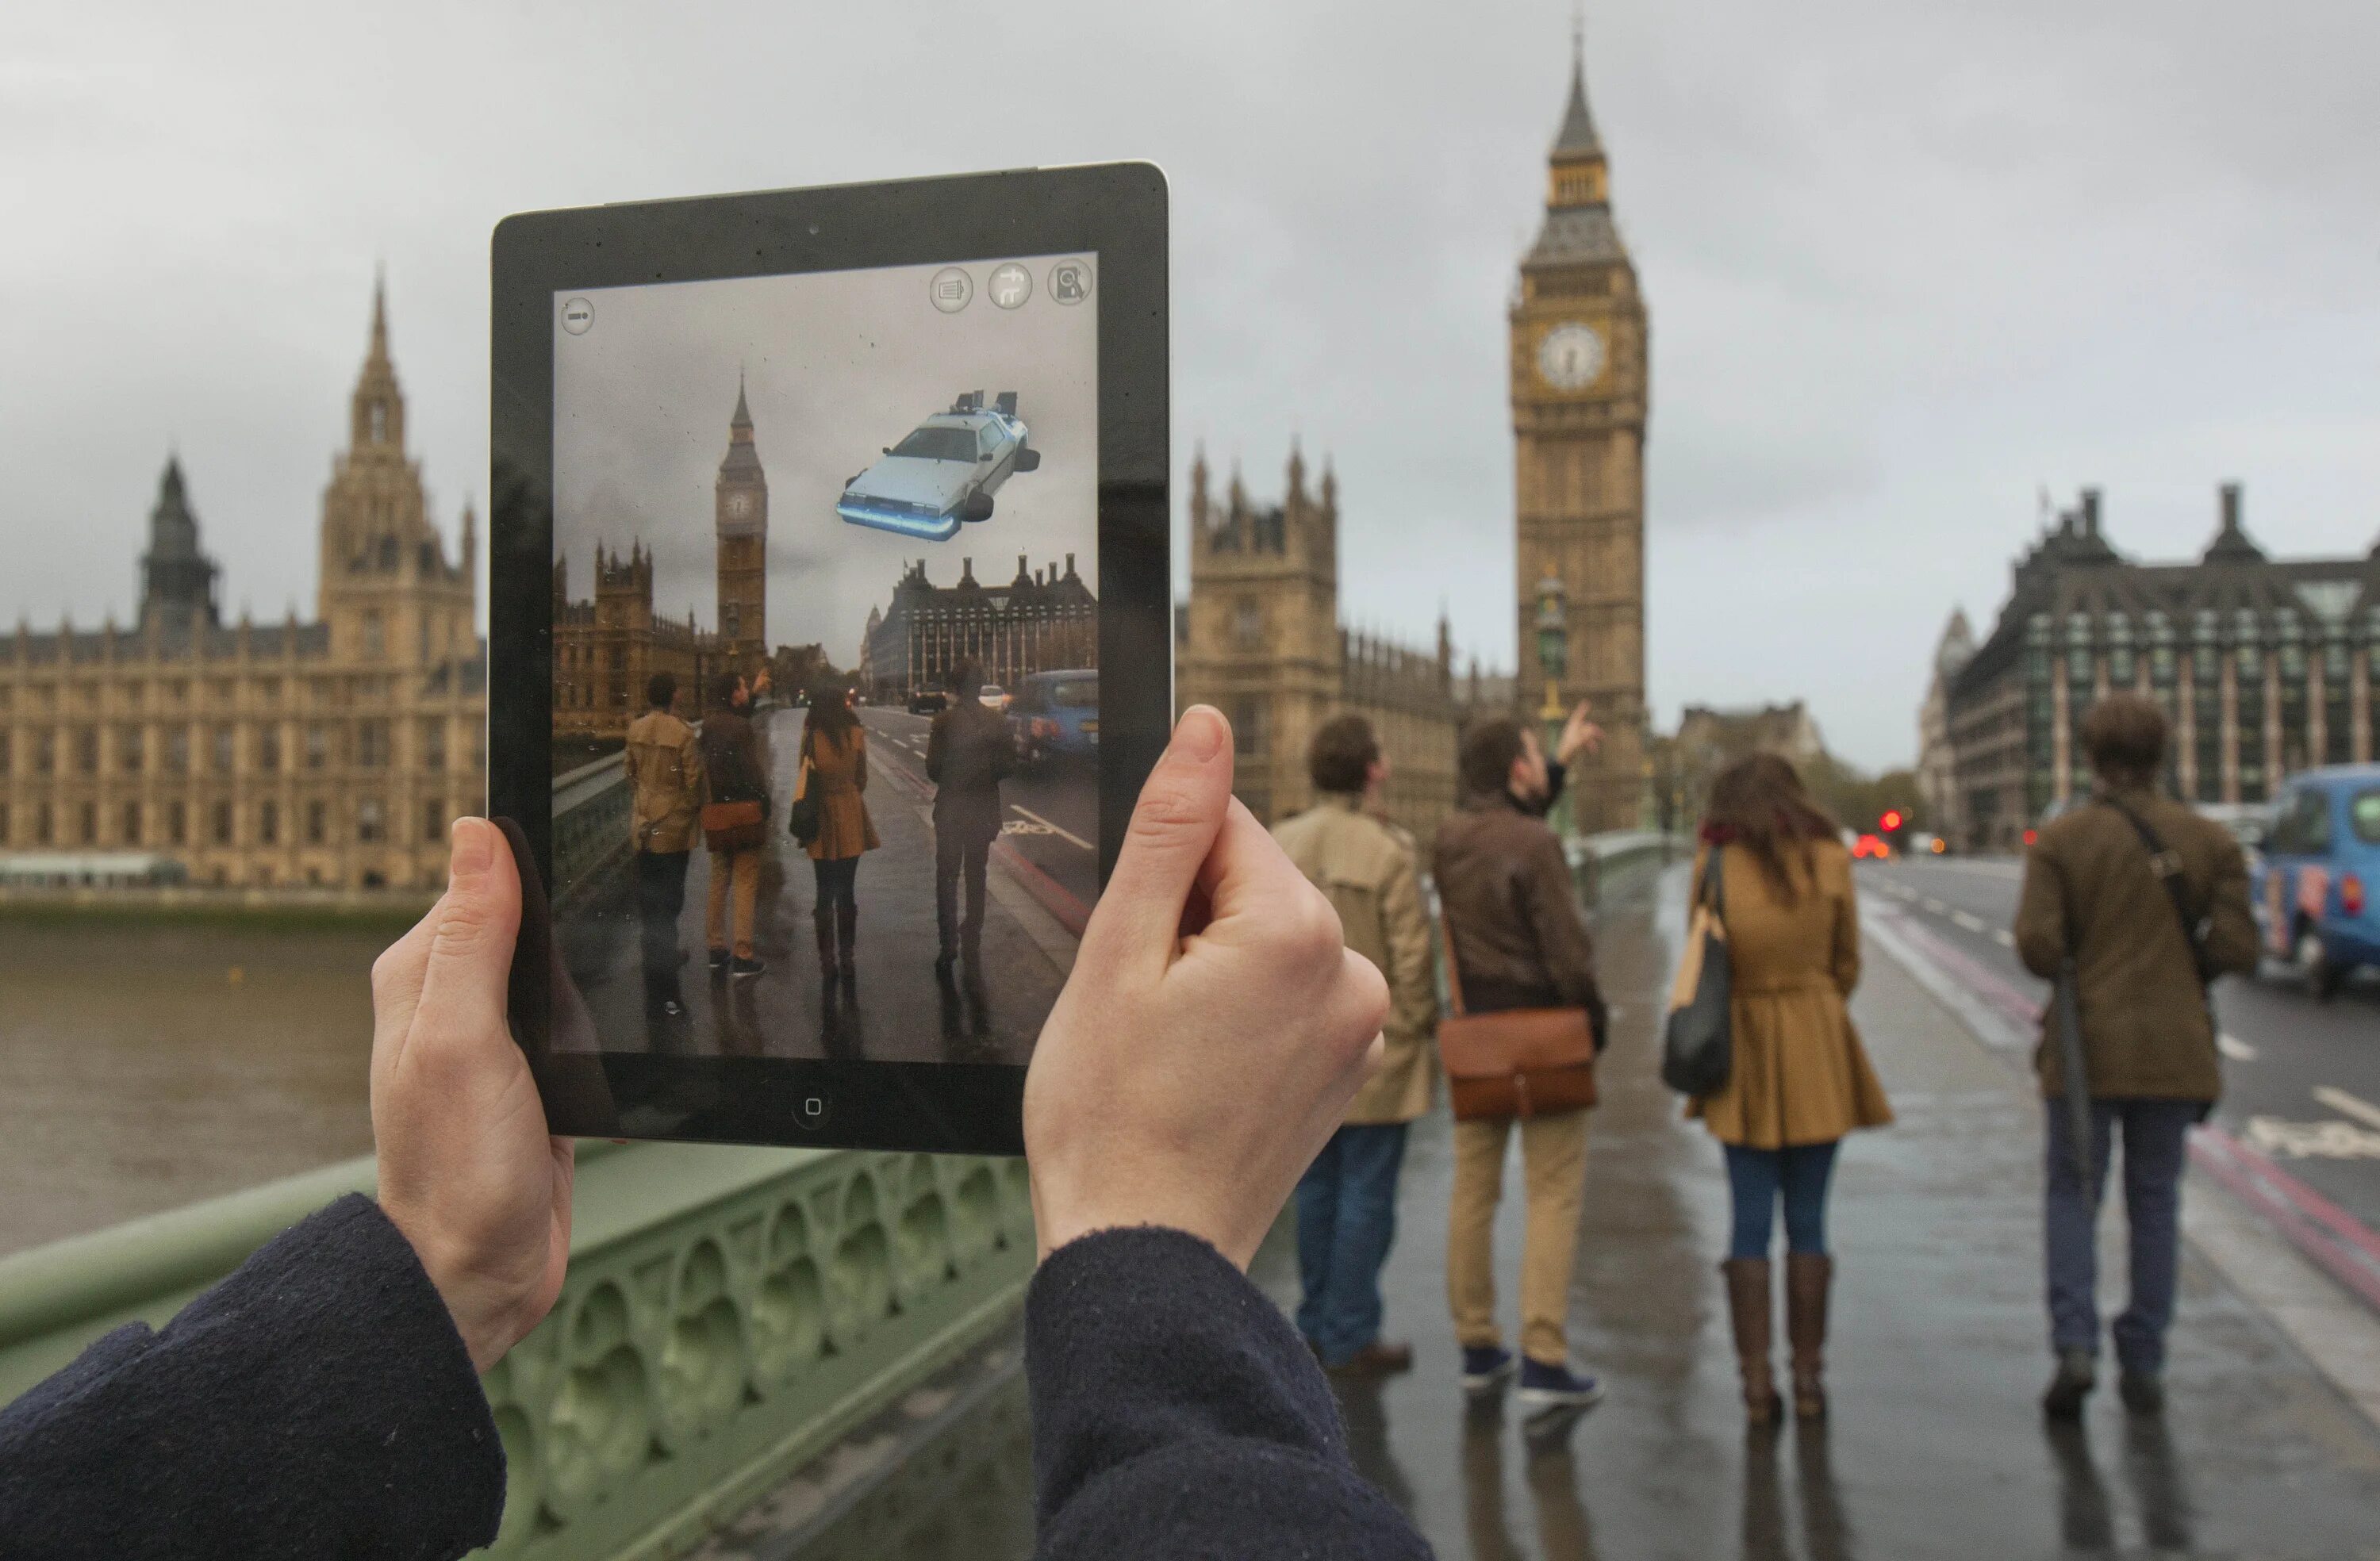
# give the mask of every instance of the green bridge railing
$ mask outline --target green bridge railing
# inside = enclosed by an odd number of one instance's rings
[[[1019,1305],[1035,1258],[1028,1191],[1022,1161],[831,1151],[584,1143],[579,1149],[570,1274],[551,1317],[483,1379],[511,1470],[504,1528],[490,1555],[535,1560],[623,1561],[679,1554],[873,1412],[1008,1321]],[[18,1396],[111,1328],[138,1318],[157,1325],[276,1233],[345,1192],[372,1190],[370,1159],[343,1164],[0,1259],[0,1403]]]

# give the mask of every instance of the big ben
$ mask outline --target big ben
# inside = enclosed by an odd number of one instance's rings
[[[730,442],[715,480],[718,628],[724,670],[750,672],[764,665],[768,655],[766,619],[767,482],[758,454],[744,386],[739,379],[738,399],[730,423]]]
[[[1639,820],[1645,729],[1644,637],[1644,464],[1648,375],[1648,322],[1633,263],[1615,226],[1609,200],[1607,160],[1587,103],[1581,53],[1574,65],[1568,103],[1549,159],[1546,212],[1536,240],[1521,263],[1516,299],[1510,312],[1511,392],[1515,438],[1519,698],[1531,712],[1547,697],[1549,681],[1538,653],[1537,619],[1548,575],[1560,582],[1568,655],[1557,692],[1562,704],[1587,697],[1606,735],[1598,756],[1582,761],[1565,789],[1580,832],[1633,828]]]

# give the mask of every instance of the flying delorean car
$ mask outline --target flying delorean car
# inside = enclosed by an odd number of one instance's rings
[[[1030,447],[1028,427],[1017,416],[1017,392],[1000,393],[992,407],[985,407],[981,391],[961,394],[949,411],[928,417],[880,460],[848,480],[835,508],[844,521],[922,539],[943,540],[956,535],[963,522],[981,522],[992,514],[993,496],[1014,473],[1036,471],[1041,453]]]

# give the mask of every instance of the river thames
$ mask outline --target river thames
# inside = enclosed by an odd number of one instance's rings
[[[0,915],[0,1255],[369,1152],[370,965],[399,925],[297,930],[217,922],[169,924],[134,919],[59,920]]]

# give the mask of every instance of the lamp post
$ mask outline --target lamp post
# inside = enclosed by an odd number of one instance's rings
[[[1545,697],[1538,712],[1546,754],[1549,760],[1556,756],[1566,715],[1560,686],[1566,671],[1568,633],[1566,611],[1566,588],[1550,565],[1537,587],[1538,610],[1535,625],[1538,659],[1546,676]],[[1567,793],[1548,819],[1558,835],[1568,837],[1572,813]]]

